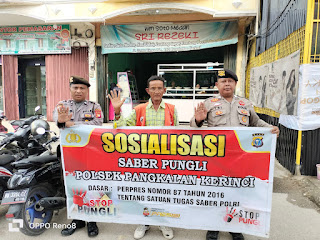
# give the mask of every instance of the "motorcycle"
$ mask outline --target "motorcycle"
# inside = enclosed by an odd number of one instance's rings
[[[40,235],[46,230],[45,226],[50,223],[54,211],[64,208],[66,205],[66,200],[64,192],[64,186],[62,178],[62,171],[61,162],[57,156],[57,154],[52,154],[50,150],[42,155],[34,157],[33,156],[13,163],[13,167],[18,169],[8,181],[8,189],[11,189],[5,192],[1,205],[10,204],[6,217],[8,219],[23,219],[23,227],[19,229],[23,233],[30,236]],[[43,145],[49,146],[48,143],[55,142],[60,138],[56,137],[52,137],[52,139]]]
[[[15,132],[19,127],[22,122],[22,120],[14,120],[9,122],[4,114],[4,113],[1,109],[0,112],[0,135],[5,136],[6,136],[5,134],[9,132]]]
[[[10,143],[15,142],[17,143],[17,148],[13,150],[7,150],[0,155],[0,201],[2,198],[3,194],[7,189],[7,182],[12,175],[15,171],[14,165],[11,164],[25,158],[32,156],[37,156],[48,150],[43,144],[44,141],[48,141],[51,137],[49,132],[42,134],[37,134],[36,131],[37,127],[41,126],[42,128],[49,129],[49,124],[44,120],[40,119],[34,120],[29,118],[28,123],[23,125],[27,127],[21,127],[18,131],[4,139],[0,142],[1,147],[8,146]],[[30,125],[29,123],[29,122],[33,121]]]
[[[35,115],[28,118],[24,120],[15,120],[10,122],[11,126],[13,127],[15,132],[14,133],[10,132],[9,133],[1,132],[1,125],[2,121],[5,117],[2,111],[2,116],[1,113],[1,109],[0,112],[0,155],[5,154],[12,154],[16,153],[19,149],[21,144],[24,145],[26,140],[28,140],[29,135],[30,133],[30,129],[29,127],[32,122],[39,119],[43,118],[43,116],[38,114],[36,115],[37,111],[41,108],[38,105],[35,109]],[[7,129],[2,126],[3,130]],[[19,145],[20,140],[21,141],[23,142]]]

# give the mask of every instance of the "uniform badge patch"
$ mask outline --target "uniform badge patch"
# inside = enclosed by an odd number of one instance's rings
[[[87,113],[83,115],[85,116],[83,117],[88,118],[92,118],[92,114]]]
[[[262,133],[254,133],[256,134],[252,134],[253,138],[252,145],[253,146],[257,148],[262,147],[263,145],[263,138],[264,134]]]
[[[241,113],[247,115],[249,113],[245,110],[241,110]]]
[[[241,100],[240,99],[239,104],[242,106],[246,104]]]
[[[95,112],[95,117],[97,118],[101,118],[101,110],[100,109],[96,109]]]
[[[214,114],[218,115],[222,115],[224,113],[221,111],[216,111],[216,113]]]
[[[219,78],[220,77],[224,77],[225,75],[225,71],[223,70],[219,70],[218,73]]]
[[[211,99],[211,102],[216,102],[220,100],[217,98],[213,98],[215,99]]]
[[[242,120],[245,124],[247,122],[247,118],[244,116],[243,115]]]

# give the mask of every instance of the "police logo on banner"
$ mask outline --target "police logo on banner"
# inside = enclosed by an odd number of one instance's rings
[[[68,134],[67,133],[66,140],[69,144],[70,143],[79,143],[81,141],[81,137],[73,131],[69,131],[71,132]]]
[[[263,145],[263,138],[264,134],[262,133],[254,133],[256,134],[252,134],[253,138],[252,145],[253,146],[257,148],[262,147]]]

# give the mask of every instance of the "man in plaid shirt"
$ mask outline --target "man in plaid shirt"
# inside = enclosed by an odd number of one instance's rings
[[[110,92],[109,97],[114,108],[115,114],[115,118],[117,126],[178,126],[179,124],[177,112],[176,108],[172,105],[164,102],[162,98],[163,94],[166,92],[166,88],[164,86],[165,79],[159,76],[151,76],[148,80],[148,87],[146,90],[150,97],[149,101],[147,103],[136,106],[128,117],[124,118],[121,114],[120,110],[123,103],[124,103],[125,99],[121,100],[120,97],[120,92],[115,90]],[[135,231],[134,236],[135,240],[144,237],[146,231],[150,229],[150,226],[146,225],[139,225]],[[167,239],[171,239],[174,237],[172,229],[166,226],[159,226],[159,228],[162,232],[163,236]]]

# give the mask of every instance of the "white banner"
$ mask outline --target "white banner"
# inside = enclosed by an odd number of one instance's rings
[[[316,129],[320,127],[320,63],[315,63],[311,64],[300,65],[299,78],[298,116],[280,115],[279,122],[288,128],[299,130],[312,130]]]

